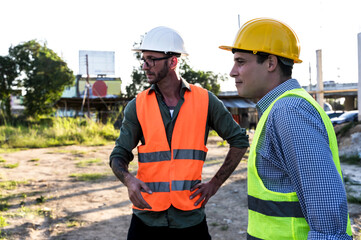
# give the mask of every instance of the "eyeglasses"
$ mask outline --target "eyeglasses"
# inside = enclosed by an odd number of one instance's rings
[[[159,60],[169,59],[170,58],[174,56],[171,56],[173,55],[159,58],[150,58],[146,59],[142,58],[141,61],[142,67],[145,63],[146,67],[153,67],[155,66],[155,62]]]

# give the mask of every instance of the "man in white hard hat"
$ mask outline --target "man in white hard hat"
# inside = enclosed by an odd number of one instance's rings
[[[128,239],[211,239],[208,230],[204,208],[209,199],[213,196],[238,165],[248,146],[248,137],[245,131],[233,119],[231,115],[220,100],[210,92],[200,87],[188,83],[178,75],[178,58],[182,55],[187,55],[181,36],[175,30],[165,27],[157,27],[147,33],[140,47],[133,50],[142,52],[143,68],[151,87],[137,95],[137,98],[129,102],[125,110],[123,123],[114,149],[110,156],[110,164],[114,173],[118,178],[128,189],[129,198],[133,204],[133,214],[128,233]],[[206,145],[208,134],[210,128],[214,129],[222,138],[228,141],[230,148],[223,164],[213,178],[207,182],[201,182],[202,170],[207,151]],[[137,146],[140,140],[141,144],[138,148],[138,171],[136,177],[128,172],[128,164],[133,158],[132,150]]]
[[[275,239],[279,240],[302,239],[353,239],[347,209],[347,199],[342,177],[335,134],[330,120],[324,111],[317,103],[300,85],[297,80],[291,77],[294,63],[302,63],[299,58],[300,48],[297,36],[289,26],[277,20],[266,18],[258,18],[246,22],[239,30],[235,39],[233,46],[221,46],[219,48],[233,52],[234,65],[229,75],[235,79],[236,87],[239,95],[246,98],[257,99],[257,108],[260,118],[253,138],[248,161],[248,220],[247,239]]]

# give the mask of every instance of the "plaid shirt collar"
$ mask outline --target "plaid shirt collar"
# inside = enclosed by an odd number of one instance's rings
[[[259,119],[273,101],[285,92],[296,88],[302,88],[296,79],[289,79],[273,89],[265,95],[262,99],[258,101],[256,106],[258,113],[259,117]]]

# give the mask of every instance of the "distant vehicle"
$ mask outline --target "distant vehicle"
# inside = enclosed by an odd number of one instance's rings
[[[331,121],[333,125],[341,124],[347,122],[358,121],[358,110],[352,110],[354,111],[349,111],[342,114],[338,117],[331,118]]]
[[[338,110],[339,111],[326,111],[326,113],[329,117],[330,119],[336,117],[338,117],[344,113],[346,112],[342,111]]]
[[[324,109],[323,107],[324,111],[333,111],[332,107],[329,103],[325,102],[324,103]]]

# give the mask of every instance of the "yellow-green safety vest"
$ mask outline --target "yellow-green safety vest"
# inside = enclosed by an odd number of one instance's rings
[[[259,176],[256,167],[256,149],[260,135],[264,127],[270,111],[277,100],[285,97],[294,96],[304,98],[317,109],[323,121],[327,131],[330,147],[335,165],[342,179],[342,176],[338,153],[337,139],[331,122],[328,116],[316,101],[302,88],[297,88],[286,92],[273,101],[263,114],[259,121],[252,141],[248,163],[248,220],[247,239],[270,239],[275,240],[306,239],[310,229],[308,224],[304,217],[296,192],[286,193],[275,192],[267,189]],[[349,218],[348,217],[347,232],[348,235],[352,235],[351,227]]]

